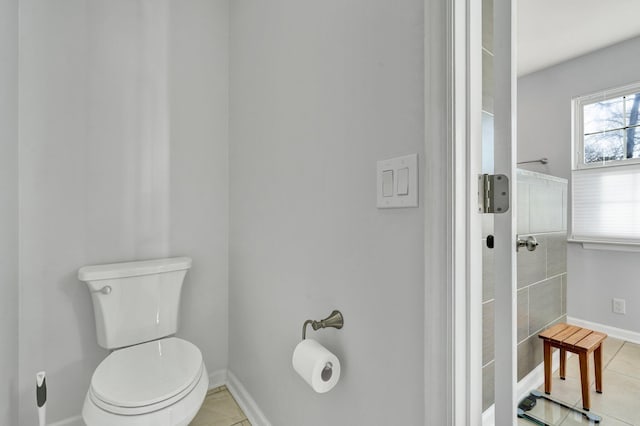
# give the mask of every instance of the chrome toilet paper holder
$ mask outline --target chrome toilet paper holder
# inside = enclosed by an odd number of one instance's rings
[[[330,327],[338,329],[342,328],[344,324],[344,319],[342,314],[339,310],[334,310],[328,317],[319,321],[313,320],[306,320],[303,325],[302,334],[302,340],[306,340],[306,330],[308,325],[311,325],[314,331],[316,331],[321,328],[325,328]]]

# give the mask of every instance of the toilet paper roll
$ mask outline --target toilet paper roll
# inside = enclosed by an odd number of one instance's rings
[[[316,393],[325,393],[332,389],[338,382],[340,375],[340,363],[337,357],[318,342],[312,339],[305,339],[296,346],[293,354],[292,363],[295,370],[312,388]]]

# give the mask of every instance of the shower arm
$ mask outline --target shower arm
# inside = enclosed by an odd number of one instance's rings
[[[531,160],[519,162],[518,161],[517,165],[524,164],[535,163],[539,163],[543,164],[543,165],[548,163],[548,158],[544,157],[536,160]]]

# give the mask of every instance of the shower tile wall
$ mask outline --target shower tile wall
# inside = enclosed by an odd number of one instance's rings
[[[536,250],[532,252],[522,249],[517,254],[517,300],[518,380],[520,380],[542,362],[542,346],[537,334],[543,329],[555,323],[566,321],[566,240],[567,180],[556,177],[522,170],[517,171],[518,235],[523,236],[534,235],[540,244]],[[483,240],[483,410],[494,403],[494,325],[493,274],[494,260],[493,251],[487,248]],[[487,224],[482,234],[486,237],[491,229],[487,218]]]

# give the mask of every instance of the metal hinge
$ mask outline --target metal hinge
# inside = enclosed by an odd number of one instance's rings
[[[494,175],[484,174],[479,176],[478,199],[478,211],[481,213],[506,213],[509,209],[510,204],[509,199],[510,195],[509,186],[509,180],[507,176],[500,174]]]

